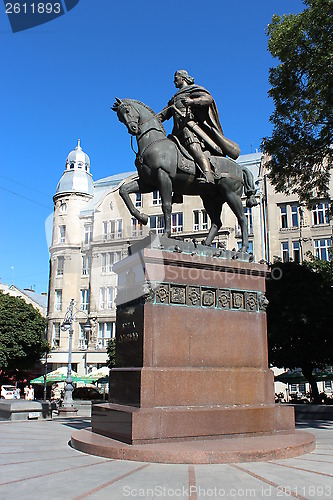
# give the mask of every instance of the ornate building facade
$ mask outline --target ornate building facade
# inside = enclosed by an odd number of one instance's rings
[[[74,326],[72,359],[73,369],[82,374],[89,373],[90,369],[105,364],[107,359],[106,350],[108,340],[115,336],[115,299],[117,287],[116,275],[113,271],[113,265],[127,255],[129,243],[148,235],[149,231],[156,233],[163,233],[163,221],[159,191],[141,195],[132,195],[135,205],[149,216],[149,224],[143,227],[131,216],[119,195],[119,188],[125,180],[135,176],[137,172],[129,172],[111,176],[94,182],[90,170],[90,160],[79,144],[67,157],[65,169],[57,187],[54,202],[53,236],[50,251],[50,267],[48,313],[48,339],[52,349],[49,359],[53,369],[68,364],[68,331],[61,331],[61,325],[70,302],[74,297],[76,308]],[[254,153],[238,157],[237,162],[251,170],[256,184],[258,205],[250,209],[243,206],[249,229],[250,249],[256,261],[264,260],[270,262],[277,258],[300,261],[308,249],[324,258],[328,258],[328,249],[331,244],[332,226],[327,213],[328,200],[322,200],[310,211],[300,205],[295,197],[289,197],[275,193],[268,180],[263,153]],[[175,236],[201,241],[207,234],[209,220],[199,197],[184,196],[183,203],[173,205],[172,231]],[[223,243],[229,250],[241,246],[241,233],[236,218],[226,205],[222,214],[222,226],[214,244]],[[88,316],[92,325],[92,331],[87,335],[82,328]]]

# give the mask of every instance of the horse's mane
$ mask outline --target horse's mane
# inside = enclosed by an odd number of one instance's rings
[[[138,100],[126,98],[125,98],[121,101],[125,103],[126,102],[135,103],[140,105],[146,109],[153,114],[153,116],[157,119],[165,134],[166,134],[163,124],[160,118],[149,106],[142,102]]]

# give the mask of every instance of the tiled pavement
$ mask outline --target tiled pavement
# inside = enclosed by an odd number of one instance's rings
[[[13,422],[0,422],[0,500],[14,499],[53,500],[106,499],[110,500],[138,498],[149,499],[177,498],[194,500],[212,498],[262,498],[333,499],[333,422],[313,421],[297,426],[315,434],[317,443],[315,451],[297,458],[266,462],[212,465],[175,465],[119,461],[86,455],[71,448],[68,444],[73,430],[89,427],[89,418],[80,417],[63,419],[57,417],[52,420]]]

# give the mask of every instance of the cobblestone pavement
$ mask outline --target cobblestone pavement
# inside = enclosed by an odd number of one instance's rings
[[[312,452],[297,458],[265,462],[215,465],[172,465],[113,460],[84,454],[71,448],[69,442],[73,430],[89,427],[90,421],[88,417],[66,418],[55,418],[51,420],[12,422],[0,422],[0,499],[69,500],[89,499],[110,500],[140,498],[146,499],[177,498],[194,500],[212,498],[269,498],[326,499],[333,498],[333,422],[315,421],[300,424],[298,428],[312,432],[316,437],[316,449]]]

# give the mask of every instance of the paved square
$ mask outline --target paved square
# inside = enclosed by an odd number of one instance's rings
[[[129,498],[159,499],[164,498],[177,498],[194,500],[208,498],[271,498],[324,499],[333,497],[333,422],[315,421],[304,423],[296,427],[315,434],[317,443],[315,451],[296,458],[253,463],[210,465],[172,465],[113,460],[87,455],[71,448],[68,444],[73,430],[90,427],[90,419],[86,417],[68,418],[56,418],[52,420],[9,422],[0,422],[0,500],[20,499],[25,500],[55,500],[104,499],[113,500]]]

